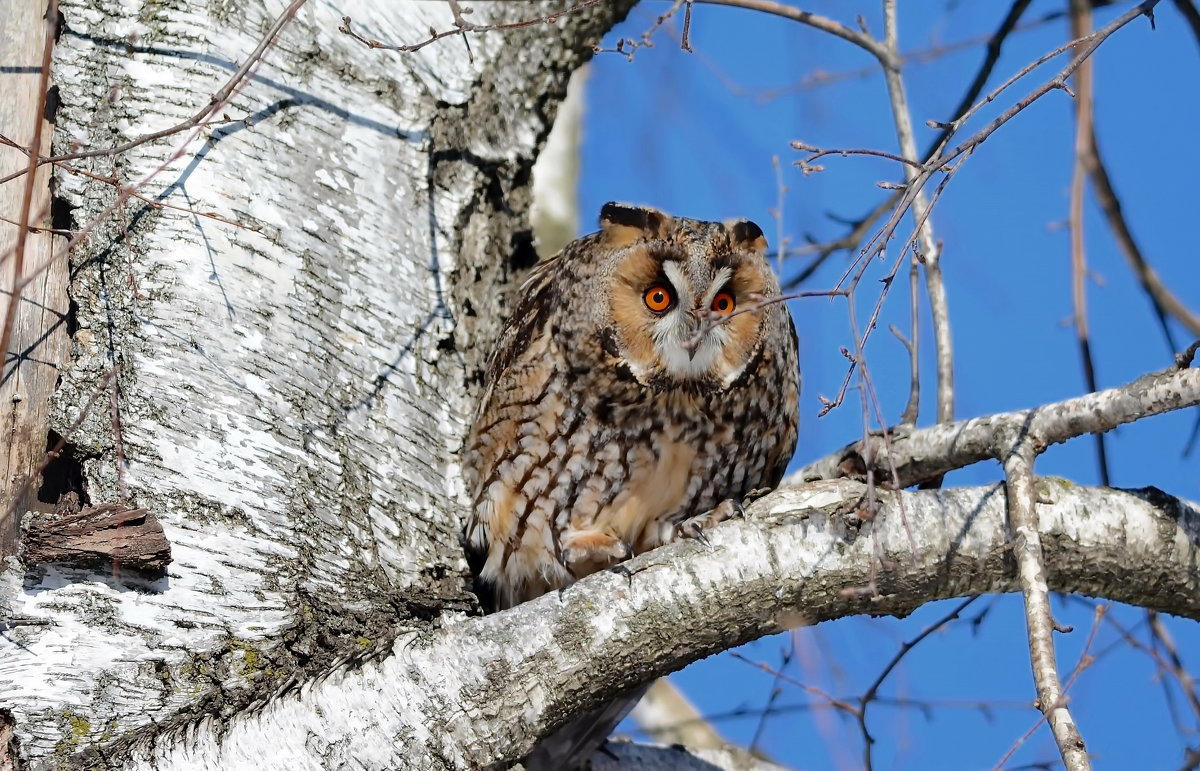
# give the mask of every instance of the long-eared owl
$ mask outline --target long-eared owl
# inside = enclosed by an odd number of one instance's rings
[[[725,518],[750,491],[777,485],[793,452],[797,431],[799,376],[795,330],[765,256],[766,242],[759,226],[744,220],[724,224],[672,217],[655,210],[609,203],[600,212],[600,231],[578,239],[535,267],[524,285],[489,363],[483,398],[467,445],[466,470],[474,505],[466,530],[467,545],[481,564],[479,578],[497,608],[510,607]]]

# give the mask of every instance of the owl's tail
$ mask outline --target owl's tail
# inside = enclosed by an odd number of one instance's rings
[[[590,712],[563,726],[539,745],[523,762],[526,771],[576,771],[596,752],[615,727],[633,708],[651,685],[647,683],[594,711]]]

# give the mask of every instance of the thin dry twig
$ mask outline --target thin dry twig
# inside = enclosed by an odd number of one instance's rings
[[[1194,680],[1184,665],[1174,640],[1157,611],[1146,610],[1143,622],[1131,629],[1112,616],[1107,617],[1106,622],[1114,628],[1121,637],[1123,643],[1136,650],[1145,654],[1153,660],[1161,676],[1165,674],[1171,677],[1184,695],[1195,718],[1200,719],[1200,698],[1197,694]],[[1142,623],[1146,628],[1151,642],[1148,644],[1138,639],[1134,632]],[[1161,677],[1167,697],[1168,706],[1175,718],[1174,702],[1170,697],[1169,680]],[[1179,725],[1176,717],[1177,728],[1181,731],[1190,730]]]
[[[1065,703],[1066,695],[1082,673],[1096,661],[1099,656],[1091,656],[1091,650],[1102,622],[1106,615],[1110,605],[1107,603],[1096,606],[1091,629],[1075,666],[1063,687],[1060,698]],[[1047,719],[1047,715],[1044,710],[1037,720],[1009,749],[1006,753],[993,767],[991,771],[1001,771],[1007,762],[1025,742],[1029,740],[1037,730]]]
[[[925,167],[923,162],[885,151],[873,149],[852,149],[848,148],[828,149],[822,149],[798,140],[793,140],[790,144],[793,149],[812,153],[805,158],[794,162],[806,175],[812,172],[824,171],[824,167],[811,165],[813,161],[829,155],[839,155],[845,157],[852,155],[879,157],[894,161],[921,170]]]
[[[1084,146],[1093,192],[1120,249],[1133,270],[1139,282],[1154,306],[1170,350],[1179,349],[1167,323],[1167,316],[1175,318],[1193,336],[1200,337],[1200,315],[1190,309],[1162,281],[1141,250],[1124,215],[1121,203],[1099,150],[1094,123]]]
[[[1016,28],[1021,17],[1032,0],[1018,0],[1011,7],[1006,17],[987,40],[986,54],[969,86],[952,114],[955,118],[949,123],[939,123],[936,127],[940,129],[939,133],[927,147],[923,156],[926,163],[944,149],[944,145],[956,129],[959,122],[980,96],[998,61],[1004,43]],[[850,250],[858,247],[877,221],[900,201],[902,195],[897,193],[890,196],[861,218],[850,222],[851,230],[840,238],[824,243],[812,243],[796,252],[801,253],[816,252],[817,256],[800,274],[786,285],[785,289],[791,289],[808,279],[830,255],[843,250]]]
[[[1093,72],[1092,62],[1088,60],[1081,63],[1074,76],[1076,98],[1074,102],[1075,110],[1074,152],[1069,207],[1069,219],[1073,318],[1087,390],[1095,392],[1098,388],[1094,358],[1092,354],[1087,312],[1086,282],[1088,275],[1084,238],[1084,222],[1083,218],[1084,188],[1088,162],[1087,146],[1094,129]],[[1070,0],[1072,38],[1081,39],[1092,31],[1091,0]],[[1104,435],[1096,434],[1095,439],[1099,474],[1102,486],[1110,486],[1109,467]]]
[[[339,31],[369,48],[393,51],[400,53],[409,53],[417,51],[444,38],[461,34],[465,40],[468,32],[481,33],[485,32],[516,29],[543,24],[553,24],[563,16],[599,4],[603,0],[583,0],[583,1],[557,12],[514,22],[491,24],[475,24],[467,21],[463,16],[472,9],[458,9],[456,3],[451,6],[454,17],[454,28],[440,31],[433,28],[429,29],[429,36],[425,39],[413,44],[390,43],[367,37],[356,31],[351,17],[343,16]]]
[[[936,383],[936,420],[940,423],[950,422],[954,416],[953,348],[946,290],[940,266],[940,247],[935,238],[929,215],[931,208],[922,191],[918,190],[912,196],[911,205],[914,217],[919,223],[920,254],[926,280],[926,288],[933,328],[937,378]],[[898,25],[895,0],[884,0],[885,38],[884,44],[889,54],[882,62],[898,141],[903,155],[912,162],[918,162],[918,157],[911,116],[899,60]],[[911,184],[921,172],[909,165],[904,165],[906,180]]]
[[[662,26],[675,15],[684,4],[686,0],[674,0],[671,7],[658,16],[654,22],[644,31],[639,39],[628,37],[619,38],[613,48],[605,48],[596,43],[592,49],[594,53],[617,53],[623,55],[630,63],[634,60],[636,51],[641,48],[650,48],[654,47],[653,37]],[[692,53],[690,42],[691,5],[689,1],[685,15],[685,20],[680,42],[681,49]]]
[[[949,174],[960,168],[962,162],[997,130],[1053,89],[1068,91],[1067,81],[1079,66],[1111,35],[1143,14],[1153,20],[1153,10],[1160,0],[1145,0],[1109,24],[1085,37],[1062,45],[1033,61],[1002,83],[952,122],[942,125],[956,131],[986,105],[992,102],[1004,91],[1047,61],[1073,49],[1075,54],[1063,69],[1012,105],[985,126],[952,148],[943,150],[926,162],[925,167],[906,187],[887,221],[865,245],[858,259],[868,261],[881,253],[899,221],[908,210],[916,196],[935,173],[952,164]]]
[[[88,178],[111,186],[127,193],[128,197],[137,199],[154,209],[178,211],[192,216],[210,219],[242,229],[258,233],[263,226],[247,224],[210,211],[201,211],[193,207],[168,203],[140,192],[133,188],[125,188],[115,176],[99,174],[64,161],[57,161],[53,164],[67,173]],[[29,150],[0,133],[0,144],[11,147],[28,156]],[[205,126],[218,125],[226,125],[235,121],[227,118],[216,121],[205,122]],[[45,229],[30,226],[30,232],[48,231],[63,234],[70,234],[66,231]],[[0,265],[4,264],[4,259],[0,257]]]
[[[881,44],[864,31],[859,31],[827,17],[769,0],[695,0],[701,3],[736,7],[781,17],[807,25],[841,38],[863,49],[882,62],[887,53]]]
[[[87,158],[117,155],[152,141],[164,138],[201,126],[207,118],[219,111],[242,85],[244,81],[273,43],[278,35],[307,0],[292,0],[264,35],[259,44],[242,65],[210,98],[208,102],[190,118],[165,129],[145,134],[121,144],[106,148],[93,148],[74,151],[57,156],[41,157],[37,159],[36,165]],[[0,179],[1,185],[27,172],[17,172]]]
[[[739,652],[730,650],[728,654],[736,660],[741,661],[774,676],[778,680],[789,684],[820,700],[832,707],[851,715],[858,715],[859,708],[848,701],[836,698],[818,687],[804,683],[765,663],[751,660]]]
[[[885,223],[877,230],[845,272],[835,288],[839,289],[852,274],[851,292],[864,275],[866,268],[884,249],[893,236],[901,218],[908,212],[933,174],[941,172],[943,176],[935,193],[917,221],[916,231],[902,250],[910,248],[920,233],[936,200],[949,182],[978,146],[1002,126],[1046,93],[1057,88],[1070,91],[1065,82],[1100,44],[1119,29],[1141,15],[1153,18],[1153,9],[1160,0],[1146,0],[1100,30],[1080,39],[1059,47],[1026,66],[961,115],[959,119],[946,126],[956,130],[975,113],[1005,90],[1046,61],[1076,46],[1080,46],[1075,56],[1056,76],[1035,89],[987,125],[952,149],[943,151],[925,164],[923,169],[911,178]],[[822,416],[841,403],[855,366],[854,360],[834,401],[823,400]],[[871,321],[864,330],[864,335],[870,335],[886,292],[898,270],[898,263],[884,280],[885,290],[881,294]],[[948,401],[939,398],[939,412],[948,405],[952,410],[952,390]],[[945,370],[943,362],[939,367],[939,374]],[[945,328],[948,333],[948,317]],[[946,385],[952,389],[952,381]],[[939,378],[939,388],[943,387]]]
[[[1174,0],[1175,6],[1189,26],[1199,45],[1200,43],[1200,11],[1198,11],[1192,0]]]
[[[91,221],[75,232],[69,241],[56,251],[43,263],[27,273],[12,289],[18,293],[37,276],[73,248],[93,230],[115,213],[140,189],[183,155],[184,150],[206,124],[203,120],[195,122],[195,117],[168,129],[144,135],[121,145],[103,150],[97,149],[74,152],[56,156],[38,158],[37,165],[121,153],[152,140],[190,129],[192,133],[163,163],[132,185],[118,185],[116,199],[94,216]],[[225,103],[244,83],[280,31],[306,1],[294,0],[273,24],[247,61],[223,87],[210,98],[208,105],[195,115],[213,114],[224,107]],[[21,171],[0,180],[0,184],[27,172]],[[5,256],[0,256],[1,265]]]
[[[904,643],[860,698],[857,713],[858,726],[864,741],[863,760],[864,768],[868,771],[873,768],[872,749],[875,740],[870,734],[867,724],[868,709],[871,703],[878,701],[878,691],[889,676],[905,657],[917,646],[935,632],[957,619],[964,610],[978,599],[978,594],[967,598],[958,604],[947,614],[925,628],[914,638]]]

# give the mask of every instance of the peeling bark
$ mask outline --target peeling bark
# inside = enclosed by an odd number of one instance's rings
[[[111,567],[115,570],[132,569],[161,574],[170,562],[170,546],[156,517],[145,509],[131,509],[118,504],[107,504],[99,507],[90,507],[78,512],[35,524],[27,532],[23,557],[27,566],[46,564],[60,564],[78,567]]]

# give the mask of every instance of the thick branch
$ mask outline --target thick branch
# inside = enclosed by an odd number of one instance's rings
[[[893,431],[890,437],[871,436],[869,449],[860,440],[790,475],[786,482],[792,484],[822,479],[849,478],[866,480],[869,459],[876,478],[891,483],[893,467],[901,487],[908,487],[982,460],[995,457],[993,447],[997,431],[1004,428],[1030,432],[1048,446],[1083,434],[1103,432],[1147,416],[1200,404],[1200,368],[1172,369],[1148,374],[1126,385],[1027,410],[996,414],[904,433]]]
[[[707,544],[688,540],[641,556],[621,567],[591,576],[564,590],[492,616],[461,619],[436,630],[405,636],[380,655],[341,666],[327,677],[276,697],[263,707],[217,726],[207,722],[157,736],[137,752],[142,768],[313,768],[350,758],[373,766],[431,769],[489,766],[518,759],[555,726],[635,685],[737,644],[787,628],[860,613],[904,615],[933,599],[1017,589],[1015,565],[1009,550],[1004,487],[912,492],[878,491],[878,515],[868,524],[856,515],[866,487],[844,480],[780,490],[752,504],[745,521],[727,523],[711,530]],[[1036,480],[1047,585],[1053,590],[1084,593],[1200,618],[1200,510],[1155,489],[1131,491],[1079,487],[1059,479]],[[848,591],[874,580],[880,594]]]

